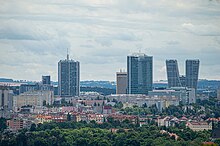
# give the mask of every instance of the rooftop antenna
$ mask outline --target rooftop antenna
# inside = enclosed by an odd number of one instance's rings
[[[69,51],[67,47],[67,59],[68,61],[69,59],[69,52],[68,51]]]

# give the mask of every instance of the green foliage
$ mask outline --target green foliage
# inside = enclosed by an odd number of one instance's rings
[[[138,146],[166,146],[177,145],[188,146],[186,145],[194,146],[201,145],[202,142],[209,140],[210,135],[210,131],[196,132],[192,131],[186,128],[182,129],[172,127],[165,129],[170,132],[175,133],[180,136],[180,139],[176,141],[173,137],[169,137],[168,134],[161,134],[160,131],[161,127],[158,127],[154,125],[145,125],[141,127],[137,127],[133,125],[127,120],[122,122],[116,121],[109,117],[108,122],[102,124],[98,124],[94,122],[88,123],[82,122],[74,123],[76,122],[53,123],[47,123],[38,125],[35,131],[30,131],[22,130],[17,134],[9,133],[5,133],[0,137],[0,145],[9,146],[47,146],[70,146],[74,145],[79,146]],[[113,126],[116,126],[118,130],[117,132],[113,132],[110,128],[116,128]],[[3,136],[5,138],[1,138]]]
[[[0,132],[1,132],[5,129],[7,128],[6,121],[6,119],[4,118],[0,118]]]
[[[36,129],[36,124],[32,123],[34,124],[31,124],[30,131],[35,131]]]

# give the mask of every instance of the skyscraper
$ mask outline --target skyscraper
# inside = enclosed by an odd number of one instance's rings
[[[199,72],[199,65],[200,61],[198,60],[186,60],[186,87],[191,88],[197,89],[198,76]]]
[[[50,77],[51,76],[42,76],[42,84],[45,85],[50,85],[51,84]]]
[[[117,84],[116,87],[116,94],[126,94],[127,92],[127,72],[125,72],[119,71],[121,72],[117,72],[116,75],[116,81],[117,79],[116,84]]]
[[[67,53],[67,59],[63,60],[60,60],[58,63],[58,93],[61,97],[68,96],[79,96],[80,90],[80,63],[77,61],[71,60],[70,61],[69,56]]]
[[[167,77],[168,81],[168,85],[169,89],[171,87],[179,87],[183,86],[181,84],[179,72],[177,60],[166,60]]]
[[[147,92],[152,90],[153,78],[153,58],[152,56],[148,56],[143,53],[136,53],[129,56],[127,56],[127,72],[128,84],[128,88],[127,93],[130,94],[147,94],[149,93]]]

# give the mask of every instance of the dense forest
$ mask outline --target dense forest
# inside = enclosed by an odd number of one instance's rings
[[[210,131],[194,132],[187,128],[180,129],[172,127],[171,128],[159,127],[152,124],[147,125],[140,127],[132,124],[128,121],[119,122],[110,119],[110,122],[106,122],[102,124],[98,124],[94,122],[87,123],[81,122],[48,123],[36,125],[32,123],[30,130],[23,129],[19,133],[5,132],[0,135],[0,145],[3,146],[69,146],[73,145],[80,146],[89,146],[87,145],[96,146],[138,146],[142,145],[147,146],[169,146],[174,145],[189,146],[197,146],[202,144],[202,142],[209,141]],[[162,128],[168,132],[176,133],[180,137],[175,140],[174,136],[169,137],[168,133],[161,133]]]

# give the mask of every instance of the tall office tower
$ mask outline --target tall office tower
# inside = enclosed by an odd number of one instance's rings
[[[63,60],[60,60],[58,63],[58,93],[61,97],[70,96],[79,96],[80,92],[80,63],[77,61],[71,60],[70,61],[69,56],[67,53],[67,59]]]
[[[116,94],[126,94],[127,92],[127,72],[125,72],[119,71],[121,72],[117,72],[116,75]]]
[[[168,85],[169,89],[171,87],[181,87],[181,84],[179,72],[177,60],[166,60],[166,67],[167,73]]]
[[[42,84],[45,85],[50,85],[51,84],[50,77],[51,76],[42,76]]]
[[[186,87],[190,88],[194,88],[196,91],[197,87],[198,78],[199,70],[199,65],[200,61],[198,60],[186,60]]]
[[[142,53],[136,53],[129,56],[127,56],[127,72],[128,84],[128,88],[127,93],[130,94],[148,94],[148,91],[152,91],[153,77],[153,58],[152,56],[148,56]]]
[[[0,109],[12,109],[13,103],[13,91],[11,90],[9,90],[9,88],[4,86],[0,86]]]

